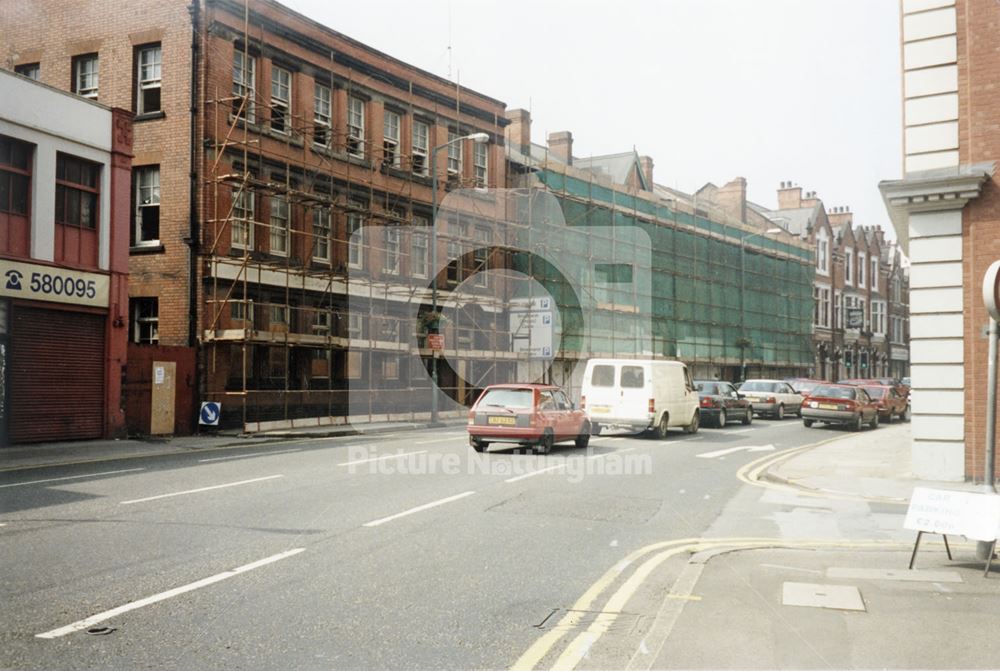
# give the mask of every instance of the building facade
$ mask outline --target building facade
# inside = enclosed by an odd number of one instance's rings
[[[778,209],[771,210],[755,204],[750,206],[774,224],[800,237],[813,247],[816,267],[813,289],[813,362],[810,374],[818,379],[833,380],[856,378],[905,377],[909,375],[908,358],[908,277],[897,246],[887,241],[883,230],[876,226],[855,226],[853,214],[848,207],[826,207],[815,192],[803,192],[801,187],[789,181],[781,183],[778,193]]]
[[[982,280],[988,266],[1000,257],[1000,187],[995,169],[1000,156],[1000,101],[995,90],[1000,73],[1000,4],[986,0],[901,0],[904,114],[904,178],[879,184],[897,232],[911,262],[911,350],[913,393],[913,466],[916,477],[956,480],[985,478],[985,454],[988,339],[982,336],[989,319],[982,301]]]
[[[0,17],[0,45],[11,67],[76,94],[131,109],[136,115],[130,245],[130,359],[129,396],[139,399],[129,417],[144,419],[130,429],[147,433],[151,361],[170,359],[189,372],[178,376],[175,432],[193,431],[198,400],[222,402],[223,425],[257,428],[306,422],[415,416],[430,393],[428,332],[440,331],[452,355],[437,370],[449,396],[461,399],[472,393],[466,369],[492,349],[469,341],[458,320],[431,319],[433,279],[444,293],[457,288],[477,265],[489,264],[499,207],[483,196],[440,226],[432,226],[435,177],[441,202],[449,191],[506,185],[502,143],[505,104],[391,58],[269,0],[187,2],[133,2],[108,22],[108,2],[85,2],[68,13],[55,1],[6,7]],[[481,385],[504,373],[505,355],[493,362],[475,375]],[[437,273],[430,267],[434,258],[449,261]]]
[[[9,72],[0,71],[4,103],[0,113],[0,440],[1,444],[121,436],[125,427],[121,385],[126,357],[128,293],[127,280],[129,197],[131,174],[132,115],[126,110],[109,108]]]
[[[508,111],[507,150],[512,187],[544,189],[554,198],[558,216],[568,232],[545,252],[571,266],[576,282],[557,275],[542,283],[562,310],[580,305],[587,328],[576,338],[563,338],[563,347],[554,353],[553,380],[575,391],[579,386],[580,362],[592,357],[663,357],[686,361],[696,377],[739,380],[748,377],[779,377],[805,374],[811,362],[811,336],[813,262],[811,246],[789,233],[768,234],[767,220],[747,209],[745,181],[740,179],[720,190],[711,187],[690,195],[654,183],[652,158],[633,152],[582,159],[572,155],[572,134],[566,131],[550,134],[546,146],[531,142],[530,114],[520,109]],[[578,231],[587,231],[586,239],[575,240]]]

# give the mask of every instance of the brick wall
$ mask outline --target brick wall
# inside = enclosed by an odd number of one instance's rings
[[[963,212],[963,269],[965,324],[965,378],[966,410],[965,419],[966,447],[965,461],[967,478],[981,479],[984,467],[988,352],[988,341],[981,333],[989,319],[981,299],[982,279],[989,265],[1000,258],[1000,175],[995,175],[983,187],[981,195],[970,202]],[[960,0],[957,4],[960,105],[960,156],[962,165],[996,161],[1000,172],[1000,4],[992,0]]]
[[[185,0],[122,3],[115,0],[80,0],[71,4],[57,0],[33,0],[29,2],[7,2],[0,4],[0,54],[4,67],[40,62],[40,81],[67,90],[72,90],[72,58],[77,55],[97,52],[99,59],[99,103],[135,111],[134,47],[159,41],[162,51],[161,119],[136,120],[134,126],[133,167],[160,165],[160,238],[163,248],[154,253],[132,254],[129,260],[129,296],[159,297],[159,332],[161,345],[187,345],[188,323],[187,271],[188,248],[183,241],[189,231],[189,156],[191,25]]]

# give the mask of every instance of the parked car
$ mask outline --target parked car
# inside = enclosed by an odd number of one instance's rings
[[[829,384],[829,381],[816,379],[804,378],[785,378],[784,381],[788,383],[795,391],[804,397],[808,396],[808,392],[812,390],[815,386],[823,384]]]
[[[639,431],[652,430],[658,438],[665,438],[670,427],[679,427],[688,433],[697,432],[699,424],[698,398],[687,365],[678,361],[615,359],[590,359],[585,370],[581,392],[581,407],[585,409],[596,435],[605,426],[623,427]]]
[[[832,424],[846,425],[855,431],[859,431],[865,423],[873,429],[879,426],[879,413],[877,405],[862,387],[858,386],[838,384],[829,384],[815,387],[801,409],[804,427],[810,427],[817,421]]]
[[[701,416],[700,422],[706,425],[711,422],[721,429],[729,420],[742,420],[743,424],[747,425],[751,424],[753,416],[753,408],[750,402],[744,395],[739,393],[733,385],[723,381],[695,381],[695,389],[699,395],[699,412]]]
[[[574,407],[563,391],[558,386],[539,384],[498,384],[488,386],[473,406],[469,412],[467,430],[472,448],[479,453],[485,451],[491,443],[512,443],[525,446],[534,446],[535,451],[541,454],[548,454],[555,443],[573,440],[578,448],[586,448],[591,434],[590,424],[585,412]]]
[[[908,398],[910,390],[909,386],[892,378],[851,378],[851,379],[838,380],[837,384],[845,384],[859,386],[893,386],[899,394]]]
[[[752,405],[755,414],[772,416],[780,420],[787,414],[800,414],[802,405],[803,397],[798,393],[786,382],[780,380],[764,379],[748,380],[739,387],[739,392],[745,395]]]
[[[860,385],[878,407],[880,420],[891,424],[896,417],[908,422],[910,418],[910,410],[908,397],[899,393],[895,386],[883,385]]]

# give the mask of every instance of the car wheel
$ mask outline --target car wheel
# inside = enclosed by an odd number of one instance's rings
[[[856,432],[862,430],[863,424],[863,420],[860,411],[855,417],[851,425],[851,430]]]
[[[581,427],[581,429],[575,441],[575,446],[580,449],[586,449],[589,443],[592,429],[589,424],[585,422]]]
[[[753,409],[749,405],[746,409],[746,412],[742,422],[745,425],[750,425],[753,420]]]
[[[698,433],[699,425],[699,412],[695,411],[692,417],[691,421],[685,428],[685,433],[692,434]]]
[[[775,414],[776,419],[780,420],[784,419],[785,410],[783,404],[779,404],[778,408]]]
[[[668,435],[669,423],[668,415],[665,413],[661,416],[660,420],[654,430],[656,438],[661,440],[666,439]]]
[[[554,441],[554,436],[552,433],[547,431],[538,442],[535,449],[536,453],[544,455],[550,453],[553,447]]]
[[[803,425],[807,428],[809,428],[813,426],[814,422],[814,420],[810,419],[803,419]]]
[[[474,438],[470,438],[470,445],[476,452],[481,453],[485,451],[489,444],[490,443]]]
[[[727,417],[725,409],[720,409],[720,411],[717,420],[717,428],[724,428],[727,422]]]
[[[868,426],[872,429],[877,429],[879,425],[879,416],[877,410],[873,415],[873,417]]]

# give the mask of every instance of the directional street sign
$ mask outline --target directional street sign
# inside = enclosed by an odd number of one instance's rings
[[[221,412],[221,404],[217,402],[202,402],[199,417],[199,425],[217,426],[219,423]]]

